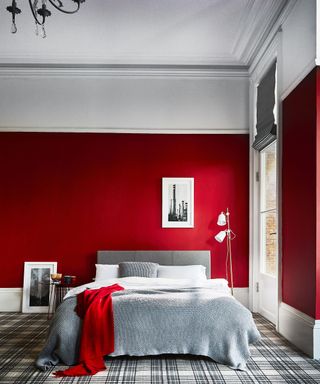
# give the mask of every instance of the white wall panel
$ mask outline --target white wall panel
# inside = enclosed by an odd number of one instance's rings
[[[0,288],[0,312],[19,312],[21,311],[22,303],[22,297],[23,289],[21,288]]]
[[[0,129],[30,128],[35,129],[107,129],[116,131],[129,129],[170,131],[179,130],[205,130],[214,131],[226,130],[243,132],[248,130],[248,77],[221,78],[203,77],[169,77],[99,76],[42,76],[0,76]]]
[[[315,65],[316,51],[316,0],[298,0],[292,11],[282,26],[282,67],[280,68],[282,80],[281,89],[282,98],[286,96],[305,76]]]

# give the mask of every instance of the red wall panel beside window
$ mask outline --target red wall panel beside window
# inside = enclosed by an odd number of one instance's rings
[[[282,298],[285,303],[315,318],[316,281],[316,164],[316,70],[313,70],[290,94],[283,102],[283,152],[282,175],[282,233],[283,237],[282,246]]]

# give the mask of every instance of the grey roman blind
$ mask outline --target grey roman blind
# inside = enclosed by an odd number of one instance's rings
[[[255,139],[252,145],[254,149],[261,151],[264,148],[276,139],[277,129],[275,122],[275,118],[273,113],[275,102],[275,86],[276,78],[275,80],[276,70],[276,62],[275,62],[261,80],[257,90],[257,107],[256,105],[257,115],[256,134]]]

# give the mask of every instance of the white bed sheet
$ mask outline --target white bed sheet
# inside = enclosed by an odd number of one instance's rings
[[[227,280],[223,279],[192,280],[188,279],[155,278],[137,277],[126,277],[122,278],[116,278],[103,280],[86,284],[73,288],[65,295],[64,299],[78,294],[87,289],[96,289],[114,284],[118,284],[126,289],[160,289],[183,288],[199,287],[210,288],[220,294],[225,295],[231,295]]]

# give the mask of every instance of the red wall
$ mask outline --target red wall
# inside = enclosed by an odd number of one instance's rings
[[[317,189],[316,184],[316,168],[317,160],[316,133],[317,129],[316,118],[316,69],[305,78],[283,102],[283,152],[282,175],[282,231],[283,235],[282,252],[282,298],[285,303],[315,318],[316,284],[316,211],[317,207],[316,200]]]
[[[97,250],[164,249],[211,249],[213,277],[225,277],[225,244],[218,244],[212,237],[220,229],[216,224],[217,215],[223,209],[230,207],[232,228],[238,237],[233,241],[234,278],[236,287],[248,286],[248,167],[248,135],[167,135],[89,134],[19,133],[0,133],[0,230],[1,264],[0,287],[22,287],[24,261],[58,261],[58,270],[63,273],[78,275],[80,282],[88,282],[93,276]],[[161,229],[161,177],[195,177],[195,227],[191,229]]]

